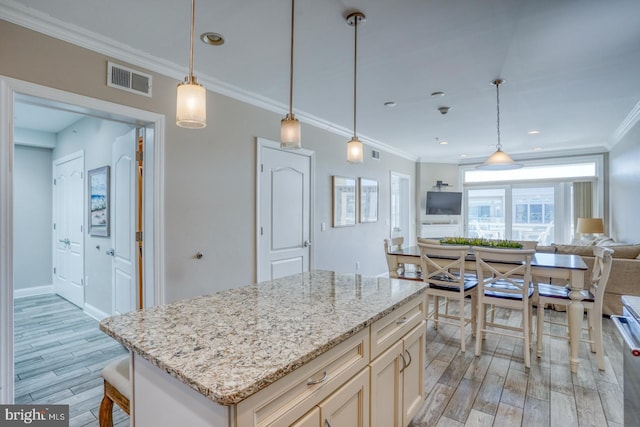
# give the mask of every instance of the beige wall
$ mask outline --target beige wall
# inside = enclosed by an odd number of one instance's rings
[[[256,136],[278,141],[280,115],[208,91],[208,124],[205,130],[185,130],[174,125],[176,80],[153,73],[153,99],[106,87],[106,57],[0,20],[0,75],[10,77],[166,115],[165,144],[165,266],[168,301],[251,283],[255,280],[255,186]],[[303,124],[303,147],[316,151],[315,230],[316,241],[313,246],[317,268],[351,272],[359,260],[362,274],[377,274],[387,271],[381,243],[387,235],[389,171],[394,170],[415,177],[415,162],[382,152],[380,161],[371,160],[369,154],[363,165],[350,165],[345,162],[346,138]],[[331,229],[331,198],[330,177],[335,174],[377,179],[380,184],[380,220],[376,223],[338,229]],[[199,251],[205,254],[203,260],[194,260],[194,254]],[[327,222],[327,231],[320,232],[320,222]]]
[[[438,191],[434,187],[439,180],[450,185],[447,187],[443,187],[441,191],[462,191],[462,185],[460,182],[459,167],[457,164],[437,163],[419,163],[417,166],[417,201],[416,210],[417,226],[419,227],[421,223],[430,222],[444,222],[451,221],[463,223],[461,215],[426,215],[426,195],[427,191]]]
[[[640,203],[640,124],[636,124],[617,145],[613,147],[609,155],[609,162],[610,208],[609,213],[611,221],[611,235],[616,241],[632,243],[640,243],[640,227],[639,223]]]

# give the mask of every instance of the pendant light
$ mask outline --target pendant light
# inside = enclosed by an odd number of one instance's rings
[[[290,61],[289,113],[281,120],[281,143],[280,147],[284,149],[296,149],[301,148],[301,133],[300,122],[298,121],[293,113],[293,71],[294,49],[294,22],[295,0],[292,0],[291,5],[291,38]]]
[[[206,88],[197,82],[196,78],[193,74],[194,40],[195,0],[192,0],[191,20],[190,51],[189,75],[185,77],[185,81],[179,84],[177,88],[176,124],[181,127],[195,129],[206,127]]]
[[[353,26],[355,30],[354,47],[354,71],[353,114],[353,119],[354,123],[353,128],[353,137],[347,144],[347,161],[350,163],[363,163],[363,143],[358,139],[356,129],[356,117],[357,95],[357,33],[358,25],[365,22],[366,18],[364,14],[360,12],[355,12],[348,15],[347,20],[348,25]]]
[[[513,160],[508,154],[503,151],[500,138],[500,114],[499,91],[499,86],[505,82],[501,79],[496,79],[491,83],[496,86],[497,102],[497,136],[498,138],[496,148],[498,149],[493,154],[489,156],[485,162],[475,167],[478,169],[485,170],[507,170],[520,168],[524,165],[514,162]]]

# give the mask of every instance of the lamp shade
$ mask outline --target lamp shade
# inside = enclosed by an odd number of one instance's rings
[[[181,127],[194,129],[206,127],[206,89],[193,78],[187,79],[178,85],[177,92],[176,124]]]
[[[293,114],[287,114],[281,121],[281,148],[288,149],[297,149],[301,148],[301,132],[300,123]]]
[[[508,170],[521,168],[524,165],[514,162],[513,160],[509,155],[500,149],[499,149],[488,157],[485,162],[475,167],[478,169],[485,170]]]
[[[347,161],[350,163],[363,163],[363,144],[358,138],[354,136],[349,142],[348,140],[347,149],[348,150],[347,157]]]
[[[577,223],[576,229],[577,233],[588,234],[599,234],[604,233],[603,218],[578,218]]]

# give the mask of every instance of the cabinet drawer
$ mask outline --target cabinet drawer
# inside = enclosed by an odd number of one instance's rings
[[[237,404],[237,427],[254,426],[288,426],[303,416],[316,405],[346,382],[369,363],[369,329],[365,328],[353,336],[255,394]]]
[[[425,318],[424,295],[419,295],[406,304],[373,323],[370,328],[371,334],[371,358],[373,359],[399,340],[408,332],[421,322]]]

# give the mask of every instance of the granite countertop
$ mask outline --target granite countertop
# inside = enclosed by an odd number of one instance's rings
[[[100,329],[145,359],[213,401],[223,405],[231,405],[239,402],[335,346],[424,291],[424,283],[386,278],[373,278],[352,274],[341,274],[328,271],[313,271],[283,278],[133,312],[104,319],[100,324]]]

